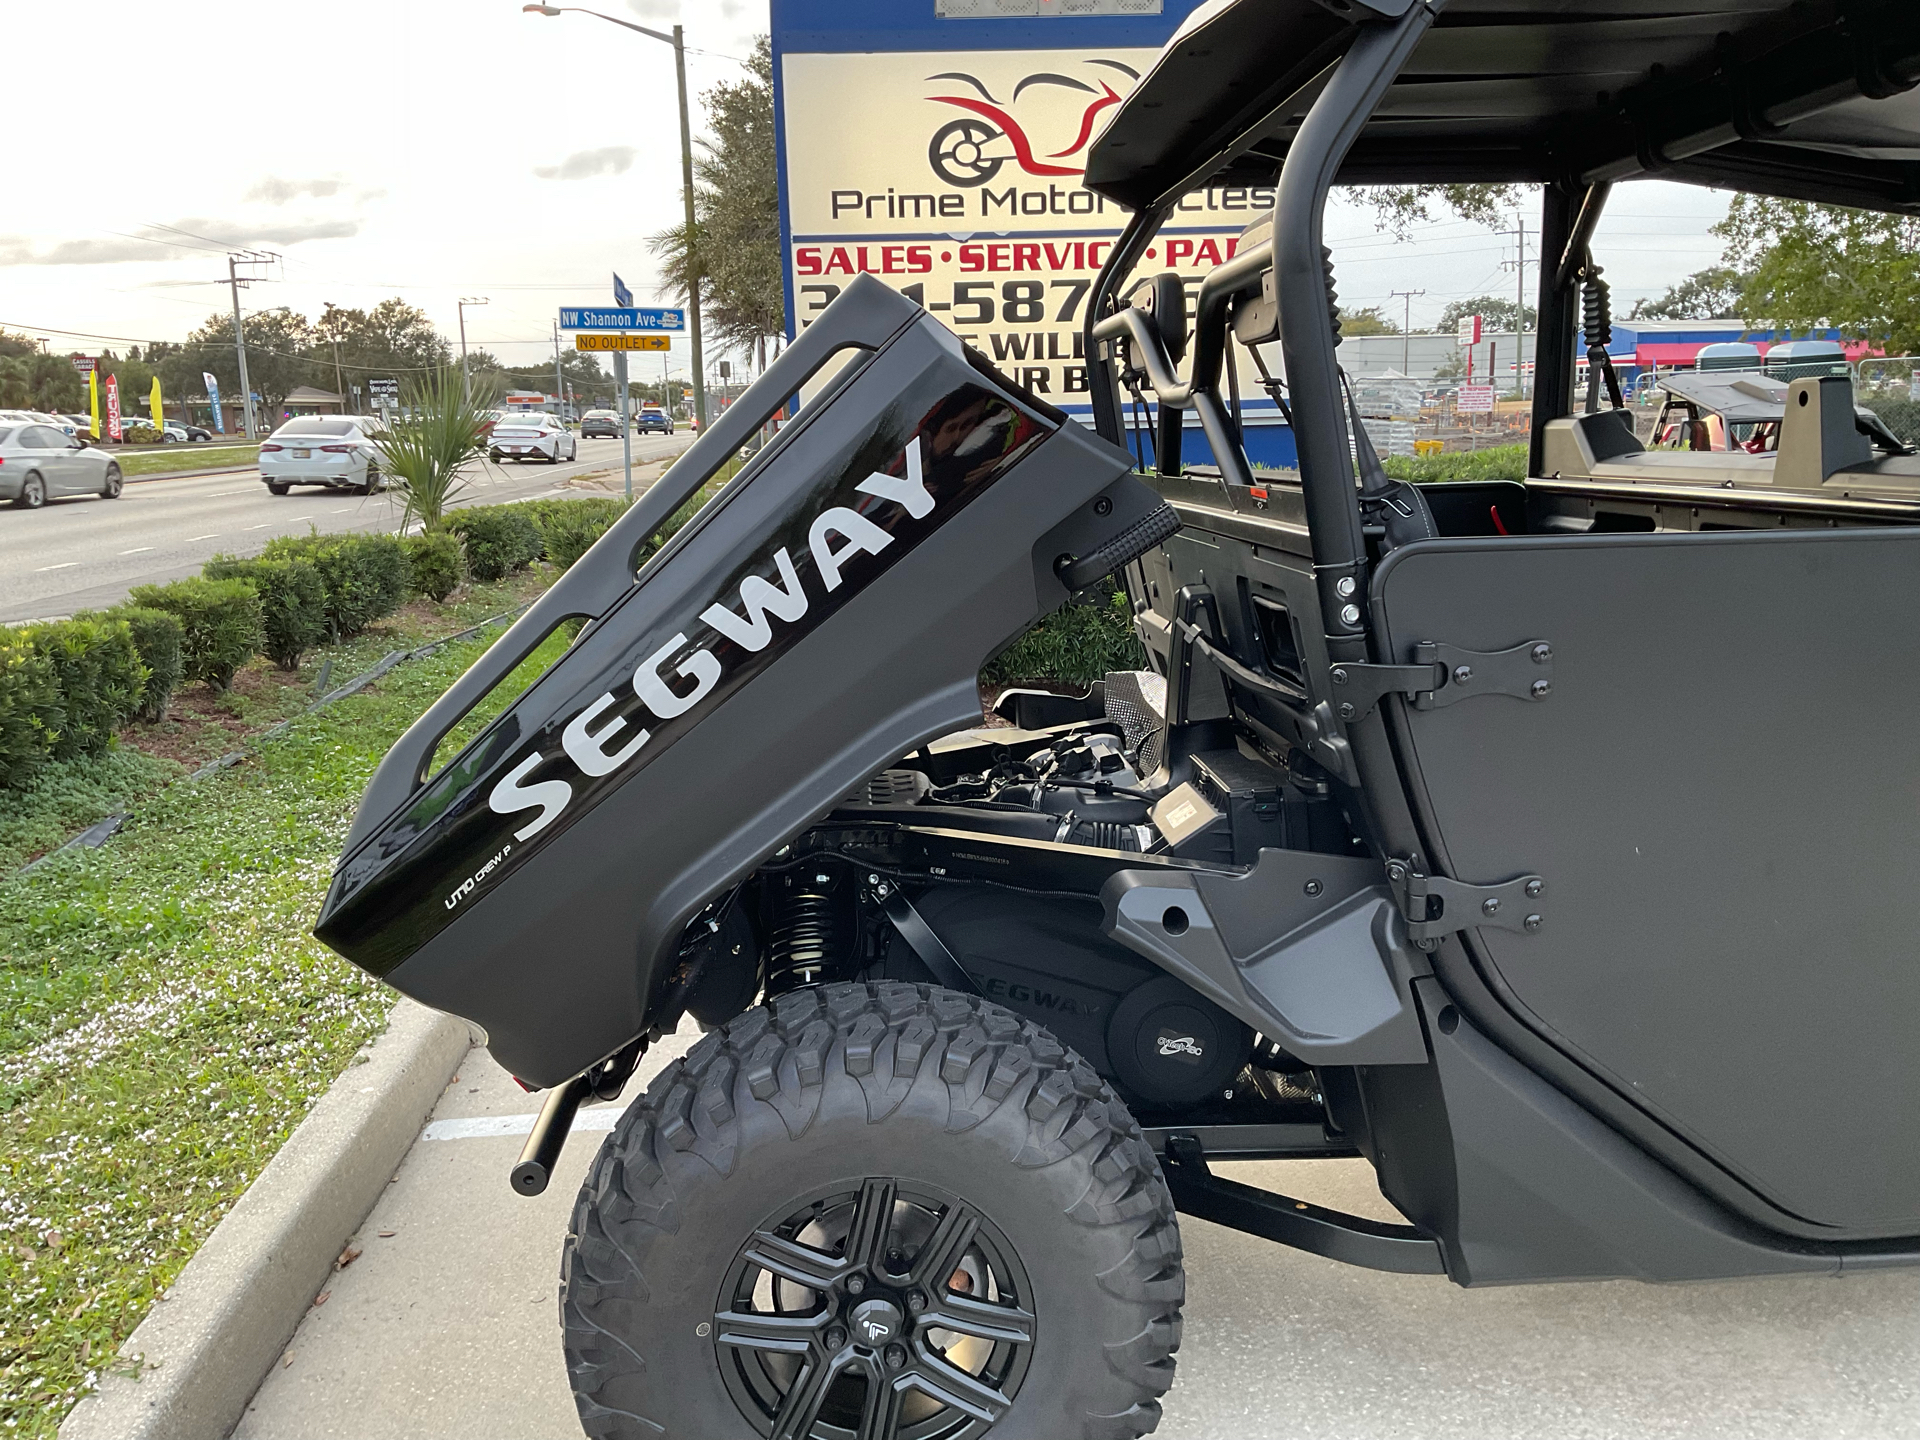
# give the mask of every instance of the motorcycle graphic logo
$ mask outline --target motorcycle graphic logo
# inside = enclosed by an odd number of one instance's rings
[[[1124,98],[1099,73],[1082,80],[1055,72],[1032,73],[1019,80],[1004,104],[979,77],[961,72],[945,72],[928,77],[929,82],[947,82],[949,88],[971,87],[975,94],[945,93],[928,95],[929,100],[970,112],[966,118],[955,119],[939,127],[931,138],[927,156],[932,169],[945,183],[964,188],[978,187],[995,178],[1010,159],[1027,174],[1040,177],[1079,176],[1084,167],[1051,163],[1078,157],[1091,140],[1099,116]],[[1012,114],[1023,94],[1035,89],[1080,91],[1093,98],[1082,105],[1074,122],[1075,130],[1065,148],[1042,155],[1026,127]],[[1090,58],[1085,65],[1125,75],[1129,83],[1139,80],[1139,72],[1119,61]],[[1055,139],[1068,139],[1063,130]]]

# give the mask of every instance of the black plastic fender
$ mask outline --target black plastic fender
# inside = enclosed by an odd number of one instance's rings
[[[1066,600],[1079,558],[1158,543],[1176,524],[1155,493],[1129,474],[1131,458],[1002,378],[910,302],[867,277],[857,280],[684,457],[397,743],[369,785],[315,932],[330,946],[410,996],[483,1025],[497,1059],[525,1081],[550,1086],[647,1030],[688,920],[872,772],[910,749],[978,719],[977,670],[990,655]],[[634,552],[811,375],[849,346],[863,353],[636,575]],[[435,777],[425,775],[437,742],[561,622],[578,615],[590,621],[563,657]]]

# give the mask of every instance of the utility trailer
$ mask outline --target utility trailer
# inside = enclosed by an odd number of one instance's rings
[[[550,1097],[512,1182],[540,1191],[580,1102],[617,1096],[648,1042],[690,1015],[711,1030],[628,1109],[581,1191],[563,1261],[563,1342],[584,1428],[594,1436],[1109,1437],[1149,1432],[1172,1377],[1184,1283],[1176,1213],[1197,1215],[1349,1264],[1480,1284],[1827,1273],[1920,1263],[1920,956],[1903,920],[1920,853],[1920,761],[1904,730],[1920,699],[1920,465],[1861,424],[1844,378],[1794,381],[1773,456],[1645,453],[1605,360],[1606,296],[1592,242],[1612,185],[1640,175],[1920,215],[1920,15],[1909,4],[1671,0],[1594,10],[1557,0],[1240,0],[1196,11],[1089,152],[1088,184],[1134,213],[1087,310],[1097,435],[1004,380],[903,297],[858,279],[685,456],[398,744],[370,784],[318,925],[326,942],[407,994],[481,1023],[500,1062]],[[1323,210],[1334,184],[1526,182],[1544,186],[1540,370],[1528,481],[1412,487],[1384,474],[1344,385]],[[1117,572],[1152,667],[1107,677],[1097,713],[982,730],[974,675],[1036,619]],[[1202,185],[1274,184],[1278,203],[1186,304],[1177,278],[1134,271],[1181,196]],[[1226,1159],[1361,1155],[1407,1224],[1338,1214],[1216,1175]],[[1236,344],[1271,357],[1300,444],[1297,476],[1251,472],[1224,363]],[[792,394],[839,362],[824,390],[660,552],[636,567],[647,538]],[[439,742],[557,628],[583,622],[565,656],[444,765]],[[1129,394],[1152,405],[1154,470],[1127,450]],[[1181,465],[1188,412],[1220,463]],[[1580,331],[1595,343],[1585,403],[1573,394]]]

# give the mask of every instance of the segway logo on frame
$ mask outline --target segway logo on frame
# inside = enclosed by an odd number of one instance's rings
[[[796,625],[808,613],[810,598],[788,549],[781,547],[772,556],[781,583],[751,574],[740,583],[738,598],[744,617],[718,600],[699,615],[712,632],[755,655],[773,642],[773,620]],[[564,754],[585,778],[603,778],[629,763],[651,739],[651,731],[617,716],[596,726],[596,721],[619,701],[612,691],[604,693],[569,721],[561,737]],[[723,677],[722,665],[709,648],[700,648],[676,665],[674,674],[694,687],[683,695],[670,688],[661,670],[691,643],[686,633],[677,633],[639,665],[631,680],[633,693],[652,714],[666,721],[690,712],[714,690]],[[858,553],[879,554],[897,538],[857,510],[836,505],[817,515],[808,530],[808,548],[821,584],[829,594],[844,584],[843,569]],[[490,791],[489,806],[498,815],[516,815],[538,808],[539,814],[514,833],[524,843],[550,825],[574,798],[571,782],[556,778],[529,785],[522,782],[551,757],[537,751],[521,762]],[[904,450],[905,477],[876,471],[854,488],[903,509],[916,521],[930,516],[937,502],[924,485],[922,439],[916,435]],[[493,868],[503,853],[457,891],[449,908]]]

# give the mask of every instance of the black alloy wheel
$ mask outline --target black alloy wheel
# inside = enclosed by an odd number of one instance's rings
[[[120,498],[123,490],[123,478],[121,470],[117,463],[111,461],[106,468],[102,494],[103,498],[112,499]]]
[[[46,503],[47,495],[44,481],[38,472],[31,472],[25,477],[20,494],[15,503],[18,507],[33,510],[40,508]]]
[[[1037,1322],[1025,1269],[1004,1236],[964,1200],[912,1182],[870,1177],[859,1188],[815,1197],[752,1236],[730,1269],[713,1318],[713,1338],[722,1375],[740,1411],[761,1434],[781,1440],[824,1432],[868,1439],[956,1440],[981,1434],[1008,1412],[1027,1372]]]
[[[1124,1106],[1091,1068],[1044,1029],[980,998],[928,986],[884,982],[807,987],[740,1014],[660,1072],[605,1143],[578,1197],[563,1257],[561,1307],[567,1365],[583,1429],[599,1440],[1124,1440],[1155,1428],[1178,1346],[1184,1283],[1177,1220],[1152,1150]]]

